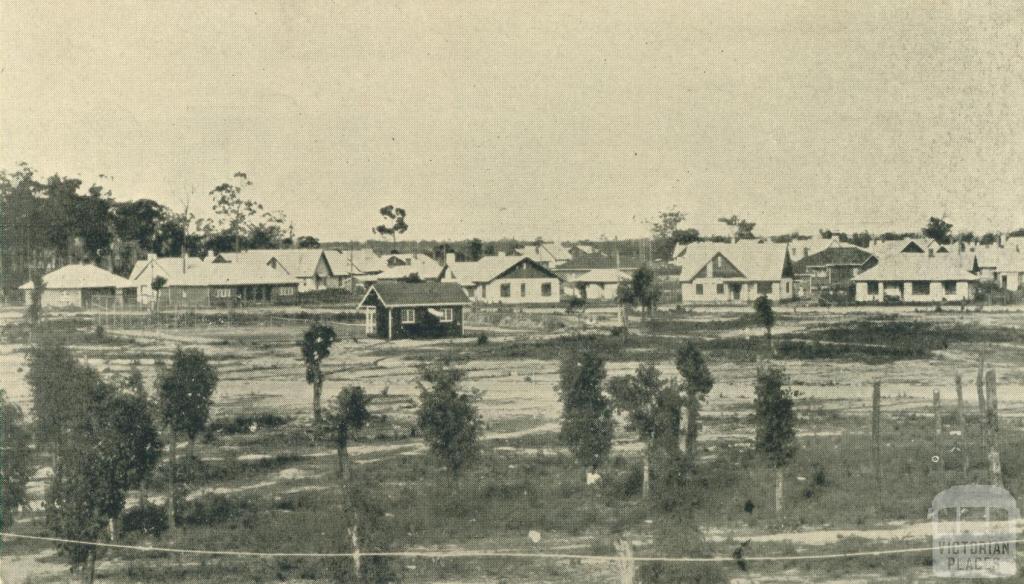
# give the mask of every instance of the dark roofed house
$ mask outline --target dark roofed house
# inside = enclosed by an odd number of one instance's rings
[[[811,297],[824,290],[842,291],[848,293],[853,284],[853,277],[875,266],[878,262],[877,258],[869,251],[851,244],[838,243],[793,262],[794,280],[798,298]]]
[[[367,335],[387,339],[457,337],[464,333],[463,308],[471,303],[462,286],[455,282],[383,280],[371,284],[357,307],[365,312],[365,328]]]

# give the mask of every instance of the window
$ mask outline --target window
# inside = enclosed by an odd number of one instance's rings
[[[788,281],[786,281],[785,286],[785,293],[788,294],[790,293],[791,287],[790,289],[791,283]]]
[[[771,282],[757,282],[757,291],[758,295],[767,295],[771,294],[772,290],[772,286]]]
[[[720,295],[724,294],[724,284],[717,284],[716,287],[716,295]]]
[[[441,322],[445,322],[449,323],[454,321],[454,309],[450,307],[442,308],[442,314],[440,320]]]
[[[401,310],[401,324],[414,324],[416,321],[416,313],[415,309],[407,308]]]
[[[930,287],[929,282],[915,281],[912,284],[912,295],[928,295]]]
[[[229,288],[216,288],[216,298],[230,298],[232,295],[232,290]],[[184,290],[183,295],[184,297]]]
[[[542,296],[549,297],[552,295],[552,284],[548,283],[544,283],[541,287]]]
[[[526,289],[527,287],[525,283],[521,283],[520,286],[520,296],[525,298],[526,294]]]
[[[291,287],[284,287],[279,289],[278,294],[281,296],[291,296],[295,294],[295,289]]]
[[[952,295],[956,294],[957,283],[954,281],[945,281],[943,283],[944,293],[947,295]]]
[[[500,284],[500,297],[506,298],[511,296],[511,284]]]
[[[879,291],[879,282],[868,282],[868,294],[877,295]]]

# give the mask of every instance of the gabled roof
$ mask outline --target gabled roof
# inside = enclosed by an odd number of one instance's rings
[[[743,274],[743,278],[750,281],[775,281],[782,278],[789,260],[787,244],[780,244],[768,242],[761,243],[756,241],[742,241],[733,243],[696,242],[688,245],[684,255],[674,261],[681,267],[680,280],[686,282],[691,281],[716,255],[721,254]]]
[[[415,282],[386,280],[371,284],[356,308],[362,308],[371,293],[375,293],[385,307],[392,308],[420,306],[447,306],[468,305],[472,303],[461,285],[453,282],[419,281]]]
[[[897,254],[879,259],[878,265],[854,277],[855,281],[974,281],[979,278],[962,267],[963,258],[958,254],[944,254],[932,256],[917,253]]]
[[[366,248],[351,250],[325,250],[325,256],[332,273],[337,276],[344,275],[352,275],[380,273],[388,267],[385,259],[377,255],[372,249]]]
[[[856,246],[843,246],[828,247],[816,253],[800,259],[794,262],[794,272],[798,274],[806,273],[808,269],[815,267],[838,266],[851,266],[860,267],[874,256],[869,252]]]
[[[538,242],[520,246],[515,249],[515,253],[520,256],[529,258],[540,263],[548,263],[553,265],[562,263],[572,259],[572,255],[567,247],[563,244],[559,242]]]
[[[247,250],[240,252],[230,252],[219,254],[226,262],[250,265],[262,264],[267,265],[275,260],[287,273],[296,278],[309,278],[314,276],[321,257],[324,255],[324,250],[317,248],[310,248],[306,249],[280,249],[258,250]]]
[[[627,273],[621,270],[611,269],[595,269],[570,278],[571,282],[576,283],[582,283],[586,284],[591,283],[603,284],[624,282],[630,280],[631,276]]]
[[[171,274],[168,278],[167,286],[197,287],[202,286],[233,286],[256,285],[298,285],[296,278],[259,262],[205,262],[188,270],[183,274],[179,273]]]
[[[147,282],[157,275],[167,277],[173,273],[182,273],[183,261],[181,257],[163,257],[159,258],[139,260],[135,263],[128,280],[138,283],[142,283]],[[202,258],[187,256],[184,261],[184,265],[186,270],[196,266],[202,264]]]
[[[131,288],[136,286],[131,282],[117,275],[90,264],[71,264],[48,273],[42,277],[46,289],[84,289],[107,288]],[[29,290],[34,289],[34,283],[30,281],[18,287],[22,290]]]
[[[400,265],[387,267],[382,271],[371,276],[373,280],[399,280],[408,278],[415,275],[424,280],[435,279],[439,279],[446,268],[435,262],[434,264]]]
[[[928,253],[928,250],[933,250],[934,253],[945,253],[950,251],[952,246],[943,245],[932,239],[926,238],[905,238],[896,240],[878,240],[872,241],[868,249],[877,257],[881,258],[892,255],[902,253]]]
[[[580,271],[587,271],[599,269],[616,269],[618,263],[618,269],[628,270],[632,271],[638,269],[641,264],[639,257],[634,255],[620,255],[617,262],[616,257],[611,257],[601,254],[580,255],[551,269],[557,272]]]
[[[546,273],[553,278],[560,278],[556,274],[529,257],[517,256],[485,256],[474,262],[456,262],[450,266],[455,279],[464,286],[491,282],[521,263],[528,262],[535,268]]]

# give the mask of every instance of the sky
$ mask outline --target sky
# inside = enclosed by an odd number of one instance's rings
[[[687,226],[710,229],[718,217],[735,214],[757,222],[759,234],[831,230],[917,230],[934,214],[978,233],[1024,225],[1024,2],[791,1],[575,2],[224,0],[67,2],[3,0],[0,11],[0,170],[25,161],[44,175],[58,173],[104,184],[120,199],[148,197],[179,209],[189,195],[194,209],[208,204],[210,189],[243,170],[253,183],[247,194],[289,217],[298,232],[330,241],[370,238],[381,205],[405,207],[412,239],[498,237],[573,239],[641,236],[658,213],[675,207],[687,214]]]

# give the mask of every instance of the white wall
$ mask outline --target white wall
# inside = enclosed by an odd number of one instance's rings
[[[82,306],[82,298],[80,289],[44,289],[40,302],[41,306],[46,307],[55,307]],[[32,290],[24,290],[24,298],[26,306],[31,305],[31,300]]]
[[[496,304],[558,303],[560,299],[560,281],[556,278],[501,278],[485,284],[479,284],[474,287],[471,295],[473,299],[481,303]],[[501,285],[509,285],[511,294],[507,297],[501,296]],[[551,288],[550,296],[542,295],[542,284],[548,284]],[[525,284],[525,296],[520,292]]]
[[[928,292],[924,294],[913,294],[913,282],[892,282],[878,283],[876,294],[869,293],[869,282],[856,282],[855,297],[855,302],[879,302],[884,301],[885,297],[899,297],[902,302],[917,303],[917,302],[928,303],[951,301],[971,300],[974,295],[974,289],[970,282],[964,281],[958,281],[954,292],[947,293],[942,281],[928,282]]]
[[[715,278],[707,278],[681,283],[682,303],[747,303],[752,302],[762,295],[758,290],[758,283],[754,282],[733,280],[726,280]],[[776,302],[795,298],[795,288],[792,278],[785,278],[771,284],[771,292],[763,295]],[[740,286],[739,298],[734,300],[730,287],[736,285]],[[697,294],[697,285],[703,285],[703,294]],[[722,285],[722,292],[718,291],[718,285]]]

